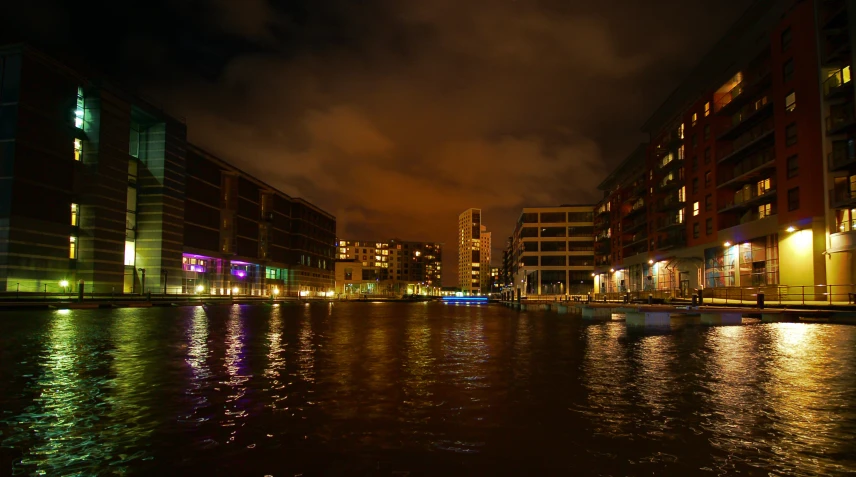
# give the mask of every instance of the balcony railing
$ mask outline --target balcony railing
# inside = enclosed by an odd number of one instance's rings
[[[662,250],[669,249],[677,247],[681,247],[685,245],[686,241],[683,236],[675,235],[670,236],[658,238],[657,243],[657,249]]]
[[[838,170],[845,169],[856,164],[856,144],[852,138],[845,141],[834,141],[832,147],[832,152],[828,155],[829,170],[833,172]]]
[[[677,194],[671,194],[663,199],[658,206],[658,211],[665,211],[680,208],[684,206],[686,202],[680,199]]]
[[[686,224],[681,220],[676,217],[670,217],[670,218],[663,220],[659,222],[657,230],[660,231],[668,229],[672,227],[680,226],[684,226]]]
[[[834,187],[832,193],[832,203],[833,207],[838,208],[851,207],[856,205],[856,174],[848,177],[839,177],[834,179]]]
[[[775,167],[775,152],[771,149],[745,159],[739,162],[731,169],[730,174],[725,169],[717,188],[740,186],[758,176],[763,172]]]
[[[739,109],[740,110],[732,115],[732,119],[730,127],[725,131],[719,135],[718,139],[723,140],[731,139],[737,136],[751,126],[755,124],[772,112],[772,102],[768,101],[768,97],[764,96]]]
[[[856,122],[856,114],[854,114],[854,110],[853,103],[848,102],[840,105],[837,105],[830,107],[830,114],[826,119],[826,128],[828,134],[836,134],[842,132],[847,128],[855,124]]]
[[[757,203],[762,202],[766,199],[774,197],[776,192],[775,186],[765,190],[759,194],[756,187],[746,188],[736,192],[733,199],[726,202],[725,206],[718,211],[721,213],[730,211],[751,206]]]
[[[836,96],[852,90],[850,71],[850,65],[833,72],[823,83],[824,96],[828,98]]]
[[[625,232],[632,232],[636,230],[640,227],[647,225],[647,217],[643,216],[639,216],[634,220],[624,224],[623,228]]]
[[[753,92],[762,88],[769,81],[771,72],[768,62],[751,71],[744,74],[742,81],[734,86],[732,89],[722,95],[714,104],[714,113],[731,114],[735,108],[741,105]]]
[[[717,153],[717,159],[720,163],[737,158],[744,154],[752,151],[754,147],[760,144],[765,140],[773,138],[774,124],[772,119],[768,119],[741,135],[732,141],[730,145],[724,145],[718,146]]]

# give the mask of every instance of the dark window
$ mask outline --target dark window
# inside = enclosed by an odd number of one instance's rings
[[[786,127],[785,134],[785,140],[786,146],[791,146],[797,143],[797,126],[795,122],[793,122]]]
[[[590,256],[569,256],[567,265],[572,267],[575,266],[579,267],[580,266],[592,266],[593,264],[594,258]]]
[[[538,242],[534,241],[525,241],[524,240],[523,245],[524,252],[537,252],[538,250]]]
[[[541,256],[541,266],[562,266],[562,267],[566,265],[566,258],[563,254],[562,256]]]
[[[589,226],[572,226],[567,228],[568,230],[568,237],[593,237],[593,227]]]
[[[696,147],[698,143],[697,138],[697,134],[693,134],[692,137],[692,147]]]
[[[523,227],[520,233],[520,237],[538,237],[538,229],[534,227]]]
[[[692,161],[692,171],[696,171],[698,167],[698,158],[697,156],[693,156]]]
[[[565,237],[566,232],[565,227],[545,227],[541,229],[540,237]]]
[[[699,182],[698,178],[693,178],[692,187],[692,192],[693,194],[697,194],[699,190]]]
[[[783,82],[787,82],[791,80],[794,72],[794,68],[793,59],[789,59],[784,63],[783,68]]]
[[[568,222],[574,223],[579,222],[593,222],[593,212],[568,212],[568,216],[567,218]]]
[[[705,164],[709,164],[711,160],[711,150],[709,147],[705,149],[704,154],[704,162]]]
[[[782,51],[788,50],[791,44],[792,40],[792,31],[789,27],[782,31],[781,38],[781,47]]]
[[[693,226],[693,238],[699,238],[700,232],[700,224],[698,223],[694,223]]]
[[[799,209],[799,189],[797,186],[796,188],[792,188],[788,190],[788,210],[793,211]]]
[[[711,186],[712,180],[712,172],[710,171],[706,171],[705,174],[705,188],[707,188]]]
[[[706,218],[706,235],[711,235],[713,232],[713,220],[712,218],[708,218],[707,220]]]
[[[566,251],[567,246],[565,241],[543,241],[540,246],[542,252],[553,252]]]
[[[704,139],[707,140],[710,138],[710,125],[708,124],[704,126]]]
[[[522,266],[538,266],[538,256],[525,256],[521,258],[522,262]]]
[[[564,212],[550,212],[548,213],[541,213],[541,223],[564,223],[566,220],[566,216]]]
[[[790,178],[797,177],[799,168],[798,165],[798,155],[793,155],[787,158],[787,177]]]
[[[538,221],[538,214],[536,213],[523,213],[522,215],[522,219],[521,219],[523,223],[537,223]]]
[[[705,196],[705,211],[709,211],[712,210],[713,206],[712,196],[713,195],[709,194]]]

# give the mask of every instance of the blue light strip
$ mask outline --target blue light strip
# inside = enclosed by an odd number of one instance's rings
[[[442,298],[444,303],[488,303],[488,297],[466,297],[448,296]]]

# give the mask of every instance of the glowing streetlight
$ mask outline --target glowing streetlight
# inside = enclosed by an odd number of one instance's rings
[[[654,263],[653,259],[649,259],[648,263],[650,264],[648,265],[652,265]]]
[[[197,285],[196,288],[196,292],[198,293],[202,293],[204,290],[204,286],[202,285]]]
[[[279,289],[275,287],[272,290],[273,295],[278,295],[279,293]]]
[[[613,269],[612,267],[610,270],[610,273],[614,273],[615,271],[614,267]]]
[[[234,293],[232,294],[236,294],[239,293],[239,289],[238,287],[234,287],[232,291]]]
[[[732,245],[730,241],[727,241],[723,243],[724,247],[730,247]]]
[[[69,284],[68,280],[61,280],[59,283],[60,287],[65,288],[69,286]]]
[[[786,230],[787,232],[791,232],[791,233],[796,231],[796,228],[792,226],[789,226]]]

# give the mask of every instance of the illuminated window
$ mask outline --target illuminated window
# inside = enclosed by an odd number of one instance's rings
[[[758,213],[759,219],[767,217],[771,215],[772,215],[772,204],[767,203],[769,204],[764,204],[759,206],[758,209]]]
[[[72,203],[71,206],[71,225],[74,226],[78,226],[79,214],[79,208],[78,204]]]
[[[135,242],[131,241],[125,241],[124,266],[135,266]]]
[[[695,126],[697,123],[697,113],[693,113],[692,116],[691,126]]]
[[[785,101],[785,108],[787,112],[791,112],[795,110],[795,92],[792,91],[786,96]]]
[[[70,236],[69,251],[69,258],[72,259],[76,259],[77,257],[77,248],[76,237],[74,236]]]
[[[771,186],[771,180],[768,178],[757,182],[757,193],[759,196],[764,194],[770,190]]]
[[[685,192],[685,186],[682,186],[678,191],[678,201],[680,202],[684,202],[686,201]]]
[[[74,141],[74,157],[75,161],[80,161],[82,158],[82,141],[79,139],[75,138]]]
[[[82,87],[78,87],[76,103],[76,108],[74,113],[74,117],[75,127],[79,129],[83,129],[84,121],[84,100],[83,91]]]
[[[683,208],[679,210],[677,216],[677,223],[681,224],[684,223],[685,213]]]
[[[709,116],[710,112],[711,104],[710,102],[706,102],[704,106],[704,115],[705,117]]]
[[[685,156],[684,153],[684,147],[683,145],[679,147],[678,152],[678,160],[684,160]]]
[[[699,215],[700,211],[700,203],[697,201],[693,203],[693,216],[695,216]]]

